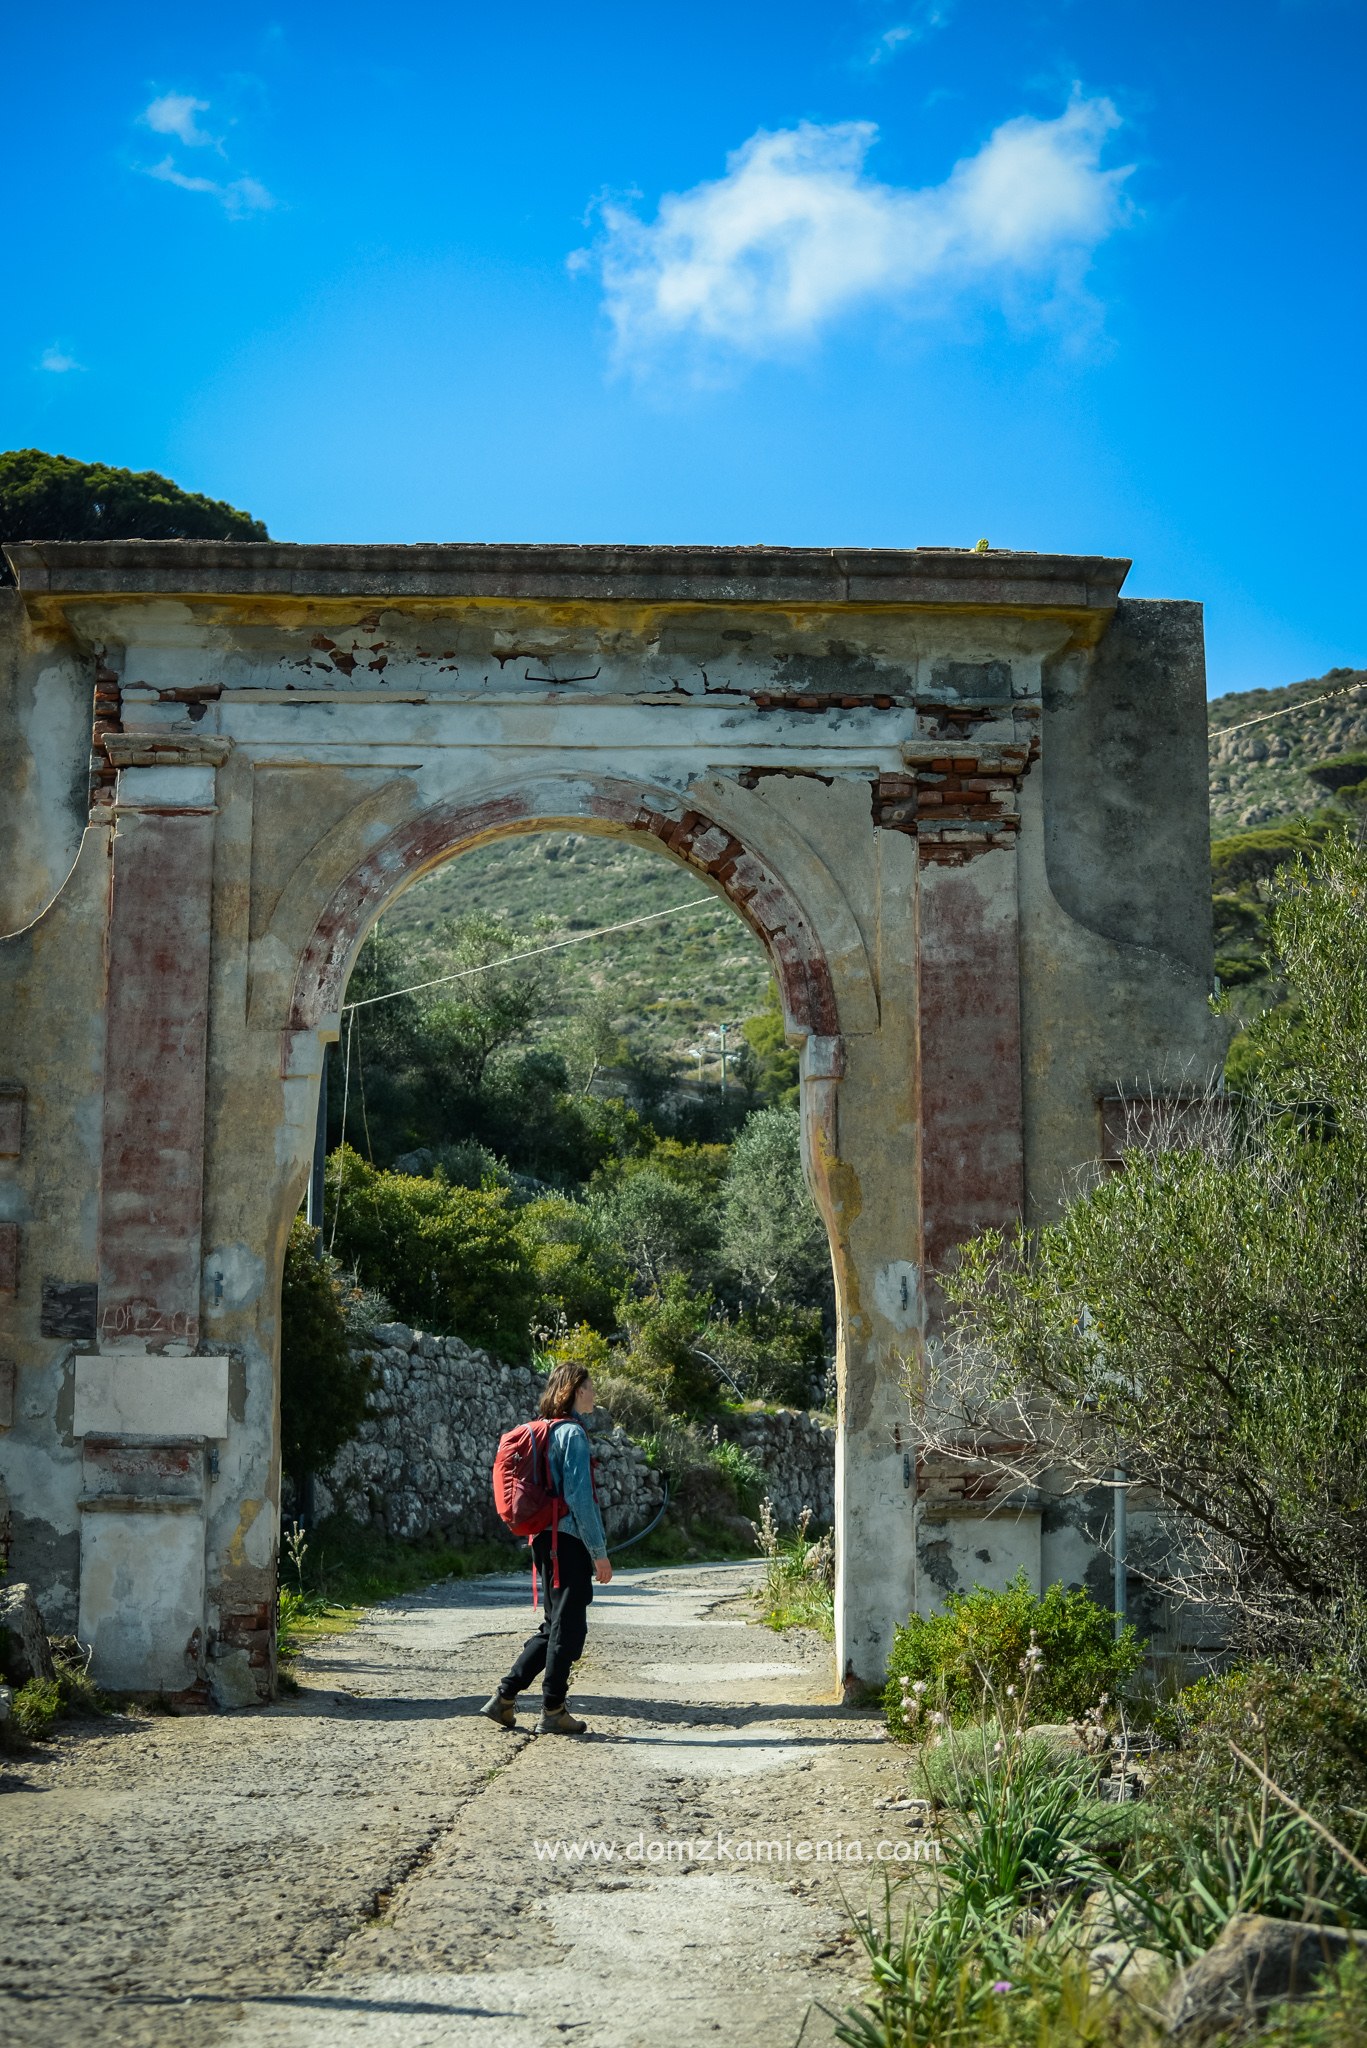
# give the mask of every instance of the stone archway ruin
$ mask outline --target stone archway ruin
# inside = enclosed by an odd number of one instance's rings
[[[12,546],[16,588],[0,592],[9,845],[0,946],[0,1297],[10,1325],[0,1397],[15,1568],[33,1582],[52,1626],[76,1626],[109,1684],[177,1693],[232,1672],[240,1697],[270,1685],[278,1517],[276,1322],[283,1241],[307,1177],[321,1064],[356,949],[384,903],[418,874],[482,838],[554,826],[652,839],[729,898],[770,950],[801,1064],[806,1160],[833,1244],[840,1323],[838,1670],[876,1681],[895,1621],[976,1575],[1075,1576],[1077,1537],[918,1472],[899,1363],[935,1338],[935,1274],[967,1234],[1051,1208],[1071,1170],[1100,1152],[1100,1099],[1179,1061],[1212,1063],[1203,668],[1198,606],[1119,600],[1126,562],[997,553],[555,548],[311,548],[141,544]]]

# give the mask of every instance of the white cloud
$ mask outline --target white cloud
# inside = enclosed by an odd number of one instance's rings
[[[143,123],[157,134],[175,137],[184,145],[194,147],[215,144],[216,138],[199,128],[195,116],[209,111],[209,103],[185,94],[167,93],[153,99],[140,117]]]
[[[905,17],[887,28],[876,38],[866,57],[867,64],[874,66],[886,62],[907,48],[923,41],[930,35],[947,24],[951,11],[951,4],[936,4],[936,0],[924,0],[922,4],[911,9]]]
[[[1065,111],[1052,121],[1023,115],[1000,125],[976,155],[961,160],[938,186],[911,189],[880,183],[864,167],[878,129],[866,121],[757,133],[729,158],[725,177],[664,198],[650,223],[617,202],[602,203],[603,236],[593,254],[622,357],[638,359],[673,341],[754,357],[791,352],[845,312],[881,299],[905,308],[943,307],[953,295],[974,288],[1018,299],[1024,289],[1051,300],[1072,290],[1088,256],[1127,216],[1123,185],[1129,170],[1101,168],[1101,149],[1121,120],[1109,99],[1075,94]]]
[[[142,164],[135,167],[143,174],[182,191],[214,198],[232,219],[267,210],[276,205],[273,196],[260,181],[249,175],[215,178],[183,169],[172,151],[155,164]],[[138,118],[143,126],[188,148],[213,147],[220,157],[227,158],[222,140],[200,127],[197,117],[210,111],[210,103],[187,94],[171,92],[154,97]]]
[[[82,370],[84,366],[62,346],[54,344],[43,351],[39,360],[41,369],[47,372],[58,374]]]
[[[273,195],[256,179],[246,176],[229,181],[219,181],[181,171],[168,155],[160,163],[144,167],[146,175],[184,191],[211,196],[217,200],[231,217],[238,218],[253,212],[268,210],[275,205]]]

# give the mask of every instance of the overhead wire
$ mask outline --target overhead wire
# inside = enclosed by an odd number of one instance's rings
[[[344,1004],[341,1014],[346,1015],[363,1007],[459,981],[508,965],[679,914],[705,904],[721,907],[714,896],[709,894],[670,908],[583,933],[578,933],[542,946],[517,951],[482,964],[423,982]]]
[[[1246,730],[1259,724],[1298,713],[1303,710],[1367,686],[1367,679],[1360,679],[1322,694],[1316,697],[1285,706],[1279,710],[1266,713],[1232,726],[1215,728],[1211,735],[1212,739],[1220,738]]]

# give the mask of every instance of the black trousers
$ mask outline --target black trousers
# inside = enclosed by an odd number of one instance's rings
[[[594,1578],[593,1559],[587,1547],[574,1535],[561,1532],[558,1541],[560,1587],[554,1588],[550,1533],[549,1529],[534,1537],[532,1547],[542,1590],[543,1617],[536,1632],[529,1639],[497,1691],[505,1698],[512,1698],[530,1686],[543,1671],[543,1698],[547,1706],[556,1707],[564,1703],[569,1687],[571,1667],[583,1652],[587,1631],[587,1607],[591,1601]]]

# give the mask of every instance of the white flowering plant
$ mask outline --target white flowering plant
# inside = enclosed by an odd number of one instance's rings
[[[1027,1712],[1033,1721],[1066,1721],[1083,1717],[1104,1693],[1112,1701],[1122,1696],[1142,1661],[1143,1643],[1128,1624],[1116,1638],[1115,1617],[1084,1592],[1055,1585],[1036,1598],[1022,1571],[1004,1590],[951,1595],[942,1613],[927,1617],[913,1615],[896,1633],[883,1697],[889,1732],[898,1740],[924,1740],[932,1711],[942,1714],[946,1725],[976,1721],[998,1711],[1011,1723]]]

